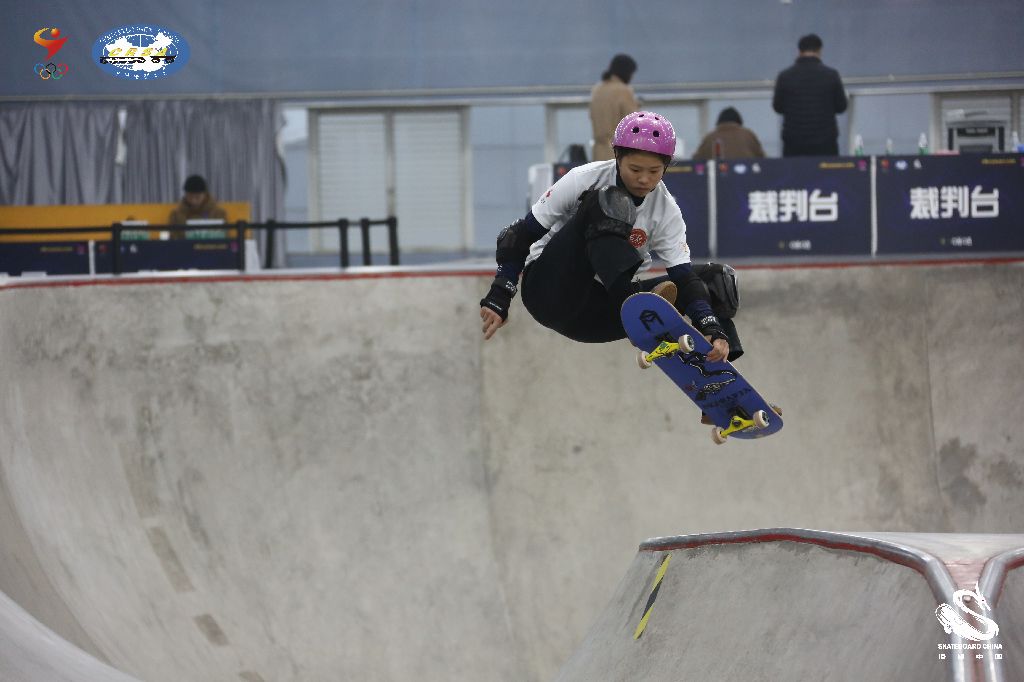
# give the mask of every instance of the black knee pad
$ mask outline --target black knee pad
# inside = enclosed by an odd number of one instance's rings
[[[586,243],[586,254],[594,272],[608,291],[619,285],[624,278],[628,282],[643,263],[643,259],[628,240],[610,236],[595,237]]]
[[[584,235],[589,240],[605,236],[615,236],[628,240],[637,216],[637,209],[628,193],[617,186],[606,186],[599,189],[589,190],[585,192],[578,212],[584,223]]]
[[[720,318],[728,319],[734,317],[738,310],[740,303],[738,287],[738,278],[735,269],[728,265],[712,263],[706,264],[693,264],[693,270],[705,284],[708,290],[710,303],[716,315]]]

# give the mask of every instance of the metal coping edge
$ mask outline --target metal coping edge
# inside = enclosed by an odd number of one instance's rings
[[[657,538],[650,539],[640,544],[639,552],[655,552],[694,549],[707,546],[733,544],[753,544],[777,542],[794,542],[841,550],[870,554],[891,562],[913,569],[924,577],[938,603],[952,601],[955,588],[954,581],[942,561],[925,551],[894,542],[871,537],[867,534],[788,528],[770,528],[766,529],[721,532]],[[949,658],[948,663],[949,679],[953,682],[964,682],[970,679],[965,663]],[[948,636],[951,644],[962,644],[961,638],[954,633]]]

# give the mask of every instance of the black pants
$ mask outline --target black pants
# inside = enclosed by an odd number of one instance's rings
[[[521,289],[524,306],[539,323],[573,340],[588,343],[608,342],[626,337],[618,311],[626,297],[639,289],[630,281],[643,260],[626,239],[614,236],[605,236],[589,241],[584,236],[584,226],[575,217],[553,235],[538,259],[529,265],[524,272]]]
[[[571,219],[546,245],[539,258],[525,268],[520,291],[524,305],[538,323],[572,340],[587,343],[601,343],[624,339],[626,334],[621,322],[620,309],[626,297],[639,291],[651,291],[657,284],[671,279],[666,275],[643,280],[637,283],[631,281],[642,260],[638,253],[626,240],[613,237],[603,237],[588,243],[584,236],[584,228]],[[738,358],[743,352],[733,319],[723,318],[719,320],[730,339],[730,361]],[[594,278],[599,272],[601,281]]]
[[[807,144],[805,143],[783,141],[783,157],[806,156],[838,156],[839,152],[837,139],[825,142]]]

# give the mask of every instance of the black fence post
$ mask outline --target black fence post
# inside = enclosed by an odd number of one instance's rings
[[[362,239],[363,265],[368,266],[372,265],[372,260],[370,246],[370,219],[365,217],[360,219],[360,227]]]
[[[390,261],[390,265],[399,265],[399,251],[397,229],[397,217],[393,216],[389,216],[386,222],[388,230]]]
[[[340,252],[340,262],[341,268],[348,268],[350,260],[348,236],[349,220],[345,217],[338,220]]]
[[[275,238],[275,225],[276,221],[273,219],[266,220],[266,229],[265,236],[266,240],[265,247],[265,260],[264,269],[272,269],[274,260]]]
[[[121,274],[121,231],[122,227],[121,223],[116,223],[111,226],[112,238],[111,243],[112,247],[111,258],[111,271],[113,275],[117,275]]]
[[[239,271],[245,272],[245,234],[247,225],[246,221],[239,220],[236,224],[236,235],[235,240],[237,251],[237,255],[236,266]]]

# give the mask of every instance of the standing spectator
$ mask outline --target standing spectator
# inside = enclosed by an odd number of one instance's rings
[[[592,88],[590,107],[593,137],[593,162],[613,159],[612,137],[619,122],[628,114],[640,108],[632,88],[629,84],[638,66],[633,58],[625,54],[617,54],[612,59],[608,69],[602,74],[602,80]]]
[[[765,156],[761,143],[755,133],[747,128],[743,127],[743,119],[737,110],[732,107],[727,107],[720,112],[715,129],[707,134],[702,140],[693,157],[696,160],[706,160],[711,158],[726,159],[762,158]]]
[[[847,99],[839,73],[834,69],[826,66],[821,62],[822,39],[814,33],[801,37],[798,44],[799,54],[794,65],[781,72],[776,79],[773,101],[773,109],[783,116],[782,140],[783,144],[783,156],[838,156],[838,129],[835,116],[846,111]]]

